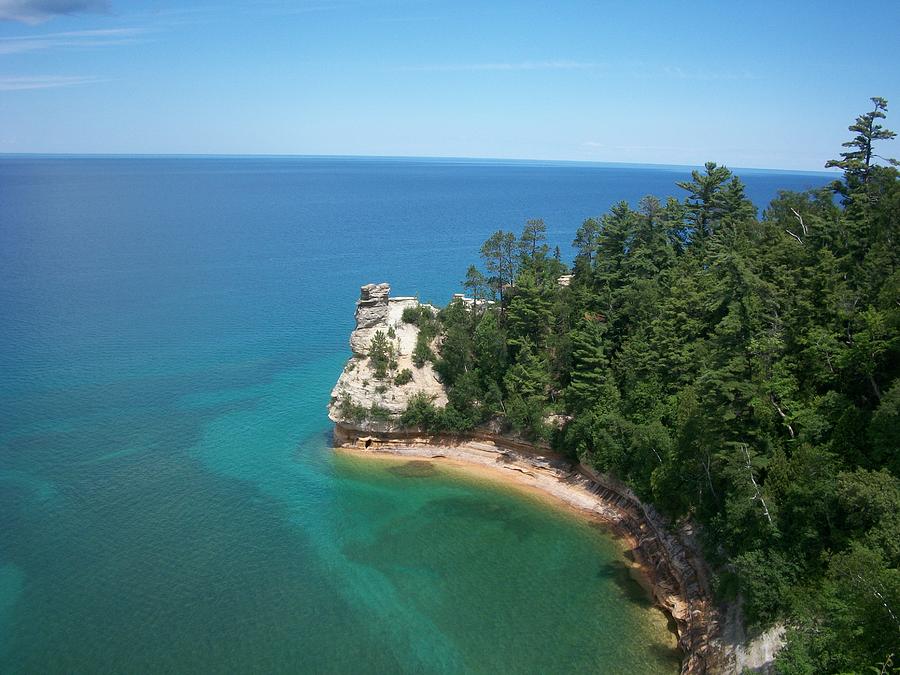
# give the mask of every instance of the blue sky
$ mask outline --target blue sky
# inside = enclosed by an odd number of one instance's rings
[[[0,0],[0,152],[395,155],[516,158],[691,164],[712,160],[738,167],[820,169],[849,135],[845,128],[876,94],[895,105],[887,126],[900,130],[900,1],[867,2],[864,15],[847,2],[485,2],[409,0],[270,0],[251,3],[100,0]],[[892,141],[884,153],[900,156],[900,143]]]

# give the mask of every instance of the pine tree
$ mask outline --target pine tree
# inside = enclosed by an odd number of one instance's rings
[[[601,394],[604,384],[610,376],[603,340],[605,328],[599,317],[587,315],[583,318],[571,333],[572,349],[572,374],[565,396],[568,409],[575,414],[592,408]]]
[[[549,248],[546,243],[547,237],[546,235],[547,229],[546,225],[542,219],[533,219],[526,222],[519,240],[519,252],[522,266],[524,267],[530,264],[535,264],[548,256]]]
[[[489,273],[487,281],[495,296],[500,298],[502,312],[506,294],[506,288],[513,283],[517,272],[516,247],[516,236],[512,233],[499,230],[485,241],[481,249],[481,255],[485,263],[485,267]]]
[[[840,153],[841,160],[830,160],[825,164],[826,168],[836,167],[843,170],[846,183],[843,188],[838,182],[838,190],[847,197],[847,192],[867,184],[870,178],[874,159],[879,157],[894,166],[898,165],[897,160],[882,158],[875,153],[874,145],[876,141],[895,139],[896,133],[883,127],[877,120],[886,118],[888,101],[880,97],[874,97],[870,99],[874,105],[873,110],[858,117],[848,129],[857,134],[854,138],[842,144],[848,151]]]
[[[722,214],[722,189],[732,176],[730,170],[713,162],[706,162],[705,167],[705,173],[694,170],[691,175],[693,180],[676,182],[677,186],[689,192],[689,196],[685,200],[686,210],[691,238],[696,237],[702,239],[711,235]]]
[[[465,279],[462,286],[471,293],[474,300],[476,310],[481,300],[485,300],[485,292],[487,288],[487,281],[483,274],[478,269],[475,265],[470,265],[467,271]]]
[[[500,326],[496,311],[486,311],[480,320],[475,330],[473,338],[474,358],[475,368],[481,378],[482,386],[487,390],[493,385],[499,386],[502,382],[507,362],[507,342],[506,337]]]
[[[510,346],[516,349],[526,340],[540,348],[544,346],[552,321],[552,303],[546,290],[539,285],[532,271],[528,270],[520,274],[516,282],[516,286],[509,302],[507,314],[508,339]]]
[[[600,229],[599,223],[594,218],[589,218],[583,222],[581,226],[577,230],[573,245],[576,250],[575,263],[575,269],[583,275],[588,273],[592,269],[595,258],[597,252]]]

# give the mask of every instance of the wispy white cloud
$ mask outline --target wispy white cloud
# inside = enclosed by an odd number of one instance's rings
[[[49,33],[37,35],[8,37],[0,38],[0,54],[12,54],[52,49],[100,47],[135,43],[139,36],[145,30],[137,28],[110,28],[100,29]]]
[[[591,70],[605,68],[602,63],[559,60],[556,61],[491,62],[485,63],[455,64],[431,64],[400,66],[391,69],[396,71],[411,72],[460,72],[483,71],[527,71],[550,70]]]
[[[67,87],[101,82],[105,80],[92,76],[43,75],[45,76],[0,76],[0,91],[16,91]]]
[[[30,24],[35,24],[43,22],[60,15],[69,15],[83,13],[109,13],[109,4],[107,0],[0,0],[0,20],[24,22]]]

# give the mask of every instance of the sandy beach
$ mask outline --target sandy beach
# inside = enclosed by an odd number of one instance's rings
[[[665,529],[658,514],[644,505],[627,487],[582,465],[575,465],[554,453],[519,442],[504,443],[495,438],[443,439],[439,437],[373,440],[369,442],[363,438],[336,434],[336,451],[362,457],[385,460],[434,461],[476,477],[524,491],[550,505],[593,520],[606,526],[625,548],[635,579],[648,590],[656,605],[672,620],[680,647],[685,656],[681,672],[702,672],[707,659],[711,634],[716,632],[716,620],[709,621],[715,613],[711,605],[702,566],[680,540]]]
[[[618,535],[630,539],[629,533],[616,531],[615,526],[621,518],[620,512],[603,503],[591,490],[589,480],[572,468],[568,472],[563,469],[540,465],[519,457],[514,458],[496,449],[481,448],[477,442],[452,447],[438,446],[381,447],[376,450],[344,446],[335,447],[335,451],[357,456],[394,461],[406,459],[415,460],[436,461],[482,479],[497,482],[527,492],[532,496],[554,506],[607,525]],[[632,549],[635,542],[630,541]]]

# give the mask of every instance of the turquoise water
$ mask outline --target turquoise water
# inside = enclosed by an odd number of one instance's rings
[[[598,528],[521,494],[438,466],[360,460],[332,453],[324,405],[345,358],[359,284],[387,279],[397,294],[419,294],[442,303],[452,294],[483,239],[497,227],[516,228],[528,217],[544,217],[564,255],[580,221],[620,198],[670,194],[684,169],[312,158],[68,158],[0,157],[0,672],[577,672],[675,673],[678,659],[663,619],[630,577],[618,544]],[[782,187],[798,189],[826,183],[825,176],[751,172],[744,175],[750,195],[760,204]]]

